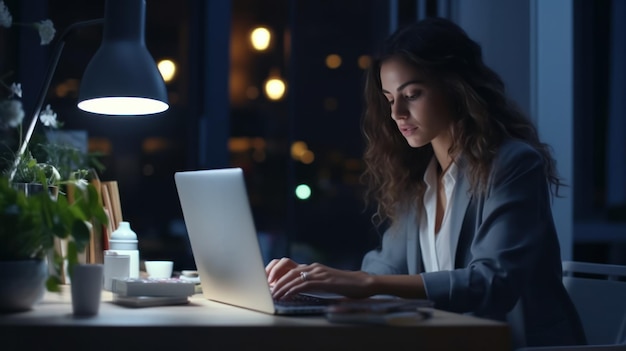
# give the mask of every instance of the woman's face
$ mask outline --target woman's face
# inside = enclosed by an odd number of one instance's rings
[[[389,102],[391,111],[391,116],[396,123],[400,132],[405,138],[411,147],[421,147],[432,142],[434,148],[439,144],[447,149],[451,142],[450,126],[453,120],[453,116],[449,101],[441,86],[401,58],[393,57],[382,62],[380,72],[383,93]]]

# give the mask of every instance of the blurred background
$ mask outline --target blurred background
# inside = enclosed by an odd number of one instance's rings
[[[87,64],[101,43],[102,29],[98,26],[81,29],[68,38],[46,99],[64,124],[63,130],[87,131],[89,151],[103,153],[100,180],[118,180],[123,214],[138,236],[141,259],[174,259],[176,270],[195,268],[174,183],[175,171],[232,167],[243,167],[264,258],[290,256],[305,262],[317,261],[343,268],[358,269],[363,253],[377,246],[380,235],[370,222],[371,210],[364,205],[359,177],[363,169],[360,127],[364,70],[383,39],[397,27],[430,16],[448,17],[459,24],[482,46],[486,62],[501,74],[511,95],[538,125],[542,138],[553,146],[560,171],[568,185],[564,198],[556,199],[554,211],[564,256],[585,261],[625,264],[626,222],[626,39],[626,2],[621,0],[357,0],[146,0],[145,41],[166,80],[171,108],[157,116],[108,118],[84,113],[76,108],[79,82]],[[27,116],[32,109],[48,63],[51,47],[34,45],[37,33],[0,29],[0,73],[13,70],[12,81],[21,82]],[[103,17],[105,0],[4,0],[16,21],[25,22],[51,18],[58,34],[74,22]]]

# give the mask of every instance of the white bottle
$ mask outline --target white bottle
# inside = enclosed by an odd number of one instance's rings
[[[139,253],[137,244],[138,242],[136,233],[130,228],[129,222],[121,221],[119,226],[111,235],[109,242],[109,250],[117,252],[120,255],[130,255],[130,261],[129,278],[139,278]]]

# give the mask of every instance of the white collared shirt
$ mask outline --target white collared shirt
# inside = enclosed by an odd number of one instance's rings
[[[458,171],[455,162],[451,163],[448,169],[443,175],[442,184],[444,188],[446,200],[446,206],[439,232],[435,234],[435,226],[437,199],[437,189],[438,185],[437,176],[437,160],[433,157],[424,175],[424,180],[426,184],[423,201],[424,208],[420,215],[419,237],[421,250],[425,272],[431,272],[445,270],[452,270],[453,266],[450,237],[450,218],[454,215],[451,211],[451,199],[456,184],[457,174]]]

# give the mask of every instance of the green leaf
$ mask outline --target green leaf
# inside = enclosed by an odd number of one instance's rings
[[[86,247],[90,239],[90,231],[87,225],[83,221],[75,220],[72,229],[72,234],[75,242],[74,243],[78,252],[82,252]]]
[[[47,280],[46,281],[46,287],[48,291],[53,292],[59,292],[61,291],[59,286],[62,282],[58,276],[49,276]]]

